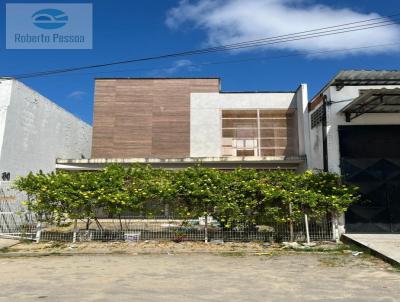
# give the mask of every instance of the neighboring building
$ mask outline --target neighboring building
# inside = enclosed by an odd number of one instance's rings
[[[308,157],[308,167],[316,169],[321,169],[342,174],[347,182],[360,186],[364,201],[350,207],[345,216],[346,232],[400,232],[400,71],[342,71],[329,82],[312,100],[309,106],[310,112],[310,153]]]
[[[59,167],[64,169],[99,168],[108,163],[117,162],[131,163],[136,162],[148,162],[155,166],[180,167],[199,162],[209,166],[231,169],[240,166],[260,168],[279,168],[299,170],[305,168],[305,156],[308,145],[308,116],[307,107],[308,101],[306,85],[300,85],[296,91],[284,92],[220,92],[220,78],[133,78],[131,79],[96,79],[93,136],[92,159],[84,160],[58,160]]]
[[[89,158],[91,147],[91,126],[82,121],[35,91],[16,80],[8,78],[0,78],[0,182],[11,180],[18,176],[25,175],[31,171],[36,172],[40,171],[49,172],[55,169],[56,158]]]

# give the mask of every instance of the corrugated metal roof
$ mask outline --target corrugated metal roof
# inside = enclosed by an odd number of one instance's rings
[[[344,80],[361,81],[370,80],[368,81],[381,80],[391,81],[390,80],[400,81],[400,70],[345,70],[338,73],[334,78],[334,80]]]
[[[360,96],[356,98],[342,109],[341,112],[345,113],[348,121],[366,113],[400,113],[400,88],[390,89],[382,89],[369,89],[360,91]]]
[[[315,102],[320,103],[318,98],[329,86],[336,86],[339,90],[345,86],[357,86],[380,85],[400,85],[400,70],[343,70],[336,75],[311,99],[311,103]]]
[[[341,71],[333,80],[331,85],[336,86],[339,90],[345,86],[352,86],[375,85],[400,85],[400,71],[378,70],[350,70],[346,71]]]

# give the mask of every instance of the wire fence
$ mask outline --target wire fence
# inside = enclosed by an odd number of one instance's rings
[[[185,241],[222,241],[226,242],[237,241],[245,242],[256,241],[271,242],[294,241],[303,242],[307,241],[307,230],[304,222],[288,223],[276,223],[252,227],[230,228],[223,228],[212,222],[207,228],[200,223],[201,219],[183,220],[168,218],[162,218],[158,219],[141,217],[128,217],[121,219],[101,219],[86,228],[87,221],[71,221],[62,227],[43,223],[32,222],[23,224],[8,235],[19,236],[25,239],[40,241],[55,241],[76,242],[99,241],[135,241],[154,240],[161,241],[165,240],[178,242]],[[310,241],[329,241],[334,239],[332,224],[328,219],[313,221],[308,222],[309,235]]]

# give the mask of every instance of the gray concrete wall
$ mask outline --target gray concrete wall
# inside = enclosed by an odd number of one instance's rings
[[[321,122],[319,125],[311,129],[310,130],[310,152],[308,156],[307,157],[307,161],[308,169],[318,170],[322,170],[323,168],[323,138],[322,134],[323,129],[322,124]],[[315,112],[313,111],[309,113]]]
[[[12,179],[19,175],[25,175],[31,171],[36,172],[40,170],[47,172],[54,170],[56,158],[73,158],[90,157],[92,127],[38,93],[18,81],[2,81],[0,88],[0,103],[2,110],[0,114],[0,138],[2,141],[0,159],[0,172],[10,172]],[[8,89],[11,84],[13,89]]]
[[[297,99],[295,93],[286,93],[191,93],[190,112],[190,157],[222,157],[221,138],[222,140],[221,109],[276,109],[297,108]]]
[[[310,148],[309,153],[307,156],[307,168],[314,170],[323,170],[324,166],[323,153],[323,128],[322,123],[318,124],[315,128],[311,128],[311,115],[318,109],[322,106],[322,103],[316,107],[312,110],[308,112],[309,128],[310,138]],[[329,100],[330,97],[330,91],[329,89],[323,92]]]

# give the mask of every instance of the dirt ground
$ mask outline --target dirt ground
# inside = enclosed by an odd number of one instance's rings
[[[38,244],[31,242],[26,242],[15,245],[3,251],[7,253],[34,254],[40,255],[47,254],[110,254],[146,254],[153,253],[157,254],[186,253],[242,253],[265,254],[272,254],[278,252],[293,250],[284,244],[271,244],[259,242],[211,242],[207,244],[203,242],[194,242],[188,241],[179,243],[175,243],[171,241],[158,241],[149,240],[137,242],[97,242],[93,241],[89,242],[74,243],[52,242],[43,242]],[[310,247],[300,244],[294,243],[296,246],[296,250],[303,251],[318,251],[329,252],[352,253],[351,248],[342,244],[338,245],[332,242],[320,242]]]
[[[169,241],[143,241],[138,243],[120,242],[84,242],[75,244],[58,242],[49,242],[37,244],[28,242],[19,244],[7,249],[7,252],[12,252],[36,254],[51,253],[57,253],[80,254],[84,253],[101,254],[105,253],[124,254],[130,254],[141,253],[139,254],[154,253],[159,254],[197,252],[229,252],[246,253],[250,252],[257,253],[270,252],[278,248],[279,250],[279,245],[266,247],[259,243],[237,243],[229,242],[221,244],[215,243],[204,244],[203,242],[186,242],[176,243]],[[327,245],[327,247],[333,248],[333,245]]]
[[[239,244],[207,245],[200,243],[164,243],[148,242],[137,244],[92,244],[62,245],[53,243],[17,245],[2,253],[0,260],[0,301],[157,301],[338,301],[400,301],[400,272],[382,261],[366,254],[355,255],[346,247],[323,249],[319,247],[310,252],[287,250],[280,247],[265,247],[260,244]],[[9,257],[8,254],[30,250],[30,257]],[[79,252],[102,253],[113,249],[114,254],[102,254],[83,255]],[[50,251],[53,255],[41,257],[39,251]],[[72,250],[77,254],[68,256],[62,254]],[[168,253],[155,253],[161,250]],[[150,253],[139,253],[144,250]]]

